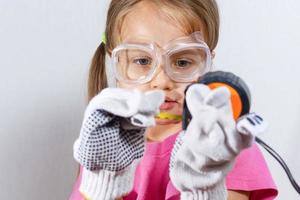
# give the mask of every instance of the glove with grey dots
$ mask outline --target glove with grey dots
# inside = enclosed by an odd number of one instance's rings
[[[151,91],[143,93],[137,90],[129,90],[118,88],[106,88],[91,100],[86,109],[79,137],[75,142],[73,147],[74,153],[74,157],[83,167],[82,181],[80,187],[80,191],[85,198],[93,200],[113,200],[130,192],[133,186],[134,174],[137,164],[143,155],[144,149],[145,138],[144,134],[147,127],[155,125],[155,116],[159,111],[159,106],[164,102],[164,93],[161,91]]]

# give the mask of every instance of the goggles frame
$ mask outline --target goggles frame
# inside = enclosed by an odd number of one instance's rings
[[[112,52],[113,72],[115,77],[118,81],[123,82],[129,84],[144,84],[151,81],[156,73],[160,65],[162,65],[162,68],[169,78],[176,82],[187,83],[191,82],[207,72],[211,70],[212,64],[212,57],[211,52],[208,46],[204,41],[201,32],[195,32],[188,36],[178,38],[170,42],[163,47],[159,47],[155,42],[147,43],[125,43],[121,44],[114,48]],[[153,66],[146,76],[140,78],[136,80],[129,80],[122,77],[118,72],[117,65],[118,67],[118,53],[123,50],[127,50],[129,49],[139,49],[148,53],[153,59]],[[190,48],[200,49],[204,51],[206,55],[205,65],[204,69],[195,70],[193,73],[184,76],[176,75],[173,71],[169,62],[169,57],[175,53],[183,50],[192,49]]]

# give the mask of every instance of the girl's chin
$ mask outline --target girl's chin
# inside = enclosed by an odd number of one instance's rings
[[[177,124],[181,122],[181,120],[177,120],[163,119],[156,118],[155,121],[156,121],[156,125],[164,125]]]

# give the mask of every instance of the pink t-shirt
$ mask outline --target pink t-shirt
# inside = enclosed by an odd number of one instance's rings
[[[175,134],[160,142],[147,143],[144,155],[138,166],[135,174],[134,187],[131,193],[122,199],[126,200],[179,200],[180,193],[175,189],[170,180],[169,175],[169,164],[170,156],[177,134]],[[237,158],[233,170],[227,175],[226,180],[227,189],[232,190],[250,191],[250,200],[273,200],[277,195],[277,190],[269,171],[266,163],[259,149],[255,144],[251,147],[241,152]],[[83,200],[83,198],[78,190],[81,179],[81,172],[74,186],[72,194],[69,200]]]

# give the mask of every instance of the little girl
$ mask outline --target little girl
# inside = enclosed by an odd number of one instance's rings
[[[86,110],[79,138],[74,145],[74,157],[81,164],[80,172],[72,193],[70,200],[112,200],[116,199],[131,200],[168,200],[189,199],[240,199],[270,200],[276,197],[277,191],[263,157],[257,146],[252,143],[254,135],[237,132],[231,109],[229,92],[223,88],[211,90],[203,85],[192,86],[184,93],[187,86],[196,81],[205,73],[211,70],[211,63],[218,40],[219,30],[219,15],[216,0],[112,0],[108,11],[105,38],[95,53],[90,69],[88,89],[90,102]],[[107,88],[107,79],[105,69],[105,56],[110,56],[117,88]],[[185,132],[181,130],[181,116],[185,97],[193,118]]]

